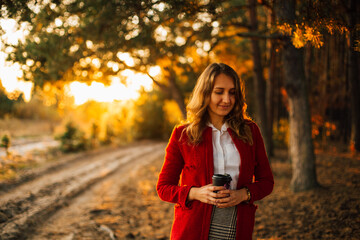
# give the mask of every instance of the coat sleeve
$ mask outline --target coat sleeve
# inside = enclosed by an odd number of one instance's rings
[[[250,203],[253,203],[255,201],[260,200],[271,193],[273,189],[274,185],[274,180],[272,172],[266,152],[265,147],[262,136],[258,127],[255,123],[251,126],[253,135],[254,153],[255,158],[254,181],[253,183],[246,185],[251,193],[251,198]]]
[[[184,161],[179,145],[180,145],[179,140],[181,135],[182,129],[178,127],[174,129],[168,144],[166,148],[165,159],[158,179],[157,186],[157,192],[160,198],[164,201],[180,204],[179,205],[184,208],[187,208],[186,203],[187,197],[190,190],[192,186],[179,186],[179,181],[182,170],[184,166]]]

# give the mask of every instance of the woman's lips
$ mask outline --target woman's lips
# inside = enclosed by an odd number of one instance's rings
[[[231,107],[231,105],[225,106],[219,105],[219,108],[223,109],[227,109]]]

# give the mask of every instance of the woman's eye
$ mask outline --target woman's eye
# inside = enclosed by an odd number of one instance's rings
[[[228,93],[231,95],[235,95],[237,93],[233,92]]]
[[[221,95],[222,93],[223,92],[219,92],[215,91],[214,93],[218,95]]]

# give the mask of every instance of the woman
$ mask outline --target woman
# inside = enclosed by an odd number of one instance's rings
[[[265,150],[263,140],[258,126],[247,117],[244,89],[236,72],[226,64],[214,63],[207,67],[198,79],[187,107],[187,123],[174,129],[166,149],[165,160],[157,184],[157,191],[160,198],[165,201],[176,203],[174,220],[171,233],[171,239],[197,240],[202,239],[251,239],[254,225],[256,206],[252,203],[263,198],[272,192],[274,180]],[[212,174],[230,174],[232,179],[230,189],[212,185]]]

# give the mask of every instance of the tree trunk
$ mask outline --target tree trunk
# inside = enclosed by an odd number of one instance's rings
[[[314,148],[311,136],[311,128],[309,104],[305,77],[303,53],[303,49],[296,49],[289,38],[285,38],[283,47],[283,62],[285,82],[285,88],[288,95],[289,101],[290,145],[290,155],[292,162],[292,172],[291,187],[294,192],[302,191],[317,187],[318,185],[316,177]],[[278,14],[280,22],[286,22],[292,24],[295,17],[295,0],[282,0],[278,2]]]
[[[168,79],[169,84],[168,87],[171,97],[177,104],[182,114],[184,120],[185,118],[186,120],[186,107],[184,98],[176,82],[176,73],[170,68],[165,66],[164,71],[165,69],[168,73],[169,74]]]
[[[256,100],[255,102],[256,106],[255,112],[256,116],[256,119],[260,127],[264,141],[266,149],[268,154],[271,152],[269,148],[271,147],[270,139],[268,135],[268,122],[267,115],[265,98],[266,88],[265,82],[263,74],[263,69],[261,61],[261,52],[258,40],[254,38],[251,38],[251,44],[254,67],[255,83],[254,81]],[[256,10],[257,0],[249,0],[249,4],[250,8],[249,10],[251,31],[256,32],[258,29],[257,11]]]
[[[274,120],[275,104],[275,86],[277,85],[276,66],[277,60],[276,47],[277,47],[275,39],[270,39],[269,54],[269,60],[270,64],[269,69],[269,76],[266,89],[266,97],[267,119],[268,121],[267,126],[267,130],[268,134],[269,142],[268,152],[269,156],[273,156],[273,126]],[[269,15],[269,27],[275,26],[276,22],[275,11],[272,9]]]
[[[360,88],[360,77],[358,68],[360,60],[360,52],[355,50],[355,41],[359,34],[359,30],[356,30],[356,25],[360,23],[359,18],[356,14],[360,9],[360,4],[358,0],[349,0],[349,7],[350,11],[348,18],[348,22],[350,31],[349,38],[349,46],[348,50],[349,54],[348,63],[348,74],[350,86],[351,104],[351,140],[355,151],[360,152],[360,113],[359,109],[360,103],[360,94],[359,96]]]
[[[148,72],[147,74],[152,80],[168,98],[173,99],[177,104],[182,114],[184,120],[185,118],[186,120],[186,108],[184,98],[179,88],[176,83],[176,73],[168,68],[167,67],[163,69],[168,72],[169,76],[167,78],[170,84],[166,85],[155,80]]]
[[[272,138],[273,132],[274,110],[275,103],[274,98],[275,94],[276,74],[276,48],[275,44],[276,44],[274,40],[271,40],[270,47],[270,58],[269,77],[268,82],[266,90],[266,97],[267,99],[266,103],[267,113],[267,130],[269,141],[268,152],[269,156],[273,156],[273,147]]]
[[[169,86],[172,98],[173,99],[174,99],[178,106],[181,112],[184,119],[186,119],[186,107],[185,105],[183,96],[176,83],[174,78],[172,76],[169,80]]]

